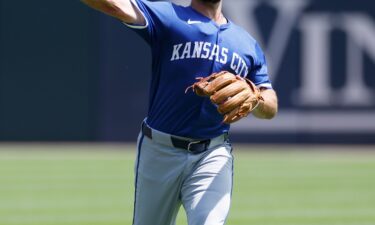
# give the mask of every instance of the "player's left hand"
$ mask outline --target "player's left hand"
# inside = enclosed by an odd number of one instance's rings
[[[199,80],[187,89],[188,91],[191,87],[195,93],[200,96],[206,96],[210,97],[211,102],[217,105],[218,112],[224,116],[223,122],[227,124],[233,123],[249,115],[259,104],[263,99],[260,91],[253,82],[249,80],[223,70],[222,72],[213,74],[205,78],[196,78]]]

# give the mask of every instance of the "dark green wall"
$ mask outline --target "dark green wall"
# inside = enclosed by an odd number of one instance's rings
[[[42,140],[47,141],[70,140],[95,140],[96,95],[97,69],[95,48],[90,47],[97,43],[95,14],[78,1],[24,1],[0,0],[0,136],[0,140],[10,141],[19,140]]]

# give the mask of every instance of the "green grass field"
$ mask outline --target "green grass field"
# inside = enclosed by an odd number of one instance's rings
[[[257,151],[248,151],[244,147],[235,149],[235,183],[231,213],[227,224],[234,225],[375,225],[375,152],[365,151],[353,147],[352,151],[323,148],[300,151],[303,147],[286,148],[282,151],[274,151],[260,147],[248,147]],[[135,155],[133,146],[108,146],[104,145],[88,146],[61,145],[55,146],[8,146],[2,145],[0,149],[0,225],[130,225],[132,220],[133,192],[133,163]],[[186,224],[183,210],[181,210],[178,221],[178,225]]]

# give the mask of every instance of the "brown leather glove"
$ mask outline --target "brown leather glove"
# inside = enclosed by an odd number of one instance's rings
[[[212,102],[218,106],[218,112],[224,116],[223,122],[229,124],[233,123],[245,117],[255,109],[263,99],[260,94],[260,90],[256,87],[254,83],[247,79],[242,78],[226,71],[221,71],[223,72],[213,74],[204,78],[196,78],[199,80],[186,90],[187,92],[191,87],[198,96],[208,96]]]

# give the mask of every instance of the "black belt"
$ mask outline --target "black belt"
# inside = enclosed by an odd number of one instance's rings
[[[174,147],[184,149],[194,154],[198,154],[203,152],[207,150],[208,149],[212,139],[195,141],[190,141],[178,138],[171,136],[171,141]],[[152,130],[151,128],[146,125],[148,124],[143,123],[142,126],[142,133],[147,137],[151,139],[152,139]]]

